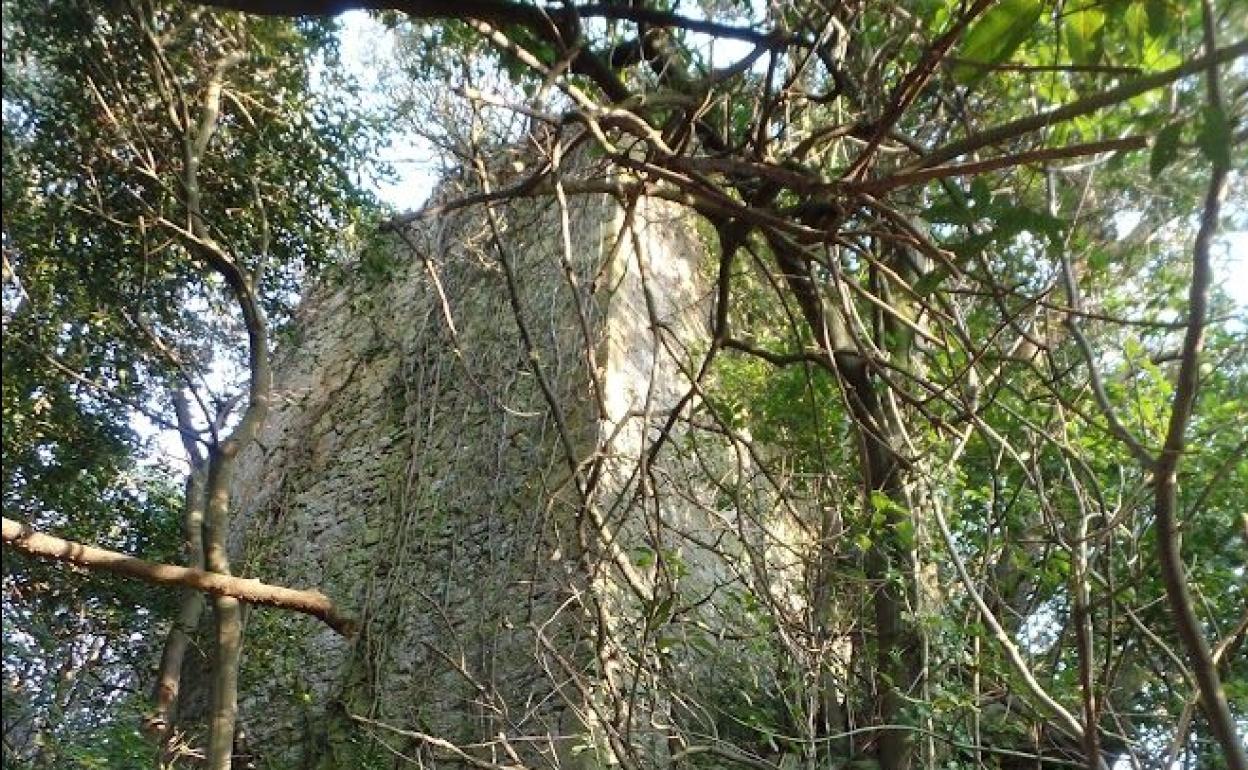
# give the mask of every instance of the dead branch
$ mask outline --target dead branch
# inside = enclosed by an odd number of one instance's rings
[[[3,517],[3,543],[15,550],[36,557],[69,563],[84,568],[138,579],[152,584],[190,588],[216,596],[228,596],[253,604],[300,612],[319,619],[343,636],[350,637],[355,631],[355,621],[341,614],[329,598],[317,590],[303,590],[267,584],[257,580],[224,575],[197,569],[148,561],[111,550],[99,548],[37,532],[31,526]]]

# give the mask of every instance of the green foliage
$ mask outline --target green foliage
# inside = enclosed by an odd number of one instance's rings
[[[1197,144],[1205,156],[1211,163],[1223,167],[1229,167],[1231,162],[1231,139],[1230,124],[1224,112],[1219,108],[1210,106],[1202,110],[1202,118],[1197,139]]]
[[[969,28],[964,35],[959,49],[959,55],[969,63],[959,65],[953,70],[957,79],[969,85],[974,84],[986,76],[992,66],[1004,62],[1027,40],[1031,37],[1045,7],[1041,0],[1005,0],[996,4]]]
[[[1178,146],[1182,130],[1182,123],[1172,123],[1159,131],[1154,141],[1149,167],[1150,175],[1155,178],[1168,166],[1177,159],[1179,151]]]
[[[1079,65],[1095,64],[1103,54],[1102,36],[1106,22],[1105,12],[1098,8],[1083,8],[1064,18],[1063,29],[1072,62]]]
[[[6,515],[63,536],[162,562],[180,562],[182,484],[135,434],[136,414],[173,424],[167,393],[243,361],[243,337],[224,286],[208,272],[186,235],[187,149],[213,78],[221,77],[221,115],[198,163],[197,180],[208,231],[259,284],[255,287],[276,328],[286,322],[304,281],[342,254],[342,233],[374,206],[356,184],[380,136],[372,118],[335,94],[314,87],[314,72],[337,61],[334,23],[245,18],[171,3],[30,2],[6,3],[4,24],[3,229],[4,251],[3,504]],[[137,742],[137,717],[120,704],[139,704],[146,687],[177,598],[176,592],[5,555],[5,695],[18,688],[21,707],[5,710],[6,758],[11,741],[16,762],[42,743],[40,767],[138,766],[150,762],[152,749]],[[200,391],[209,412],[224,407],[232,382],[221,392]],[[350,93],[350,82],[328,75],[330,85]],[[58,683],[58,672],[81,669],[76,677]]]

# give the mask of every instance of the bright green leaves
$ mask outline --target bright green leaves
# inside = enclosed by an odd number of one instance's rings
[[[903,548],[908,549],[913,547],[915,543],[915,527],[912,518],[905,518],[895,522],[893,526],[893,531],[896,537],[898,544]]]
[[[872,490],[870,493],[870,500],[873,511],[881,515],[880,522],[884,521],[884,516],[891,515],[899,512],[904,513],[905,509],[889,497],[887,494],[880,490]]]
[[[1178,66],[1198,44],[1199,24],[1192,25],[1194,6],[1171,0],[1109,0],[1088,5],[1070,13],[1064,20],[1066,40],[1072,61],[1077,64],[1104,64],[1138,67],[1146,71],[1159,71]],[[1076,27],[1086,31],[1090,23],[1087,14],[1100,14],[1104,20],[1094,37],[1096,57],[1086,61],[1079,60],[1079,43],[1070,39]]]
[[[914,543],[915,530],[913,520],[908,509],[880,490],[871,490],[869,497],[871,512],[870,529],[875,537],[883,536],[885,540],[889,539],[884,533],[891,532],[893,540],[902,548],[911,548]],[[860,536],[857,543],[861,547],[865,540]],[[868,544],[870,539],[865,539]]]
[[[1115,5],[1116,11],[1112,14],[1111,23],[1115,28],[1121,28],[1125,33],[1128,39],[1135,41],[1142,41],[1147,39],[1150,34],[1148,30],[1149,22],[1147,12],[1143,4],[1138,2],[1134,2],[1124,7]]]
[[[1136,336],[1128,335],[1123,339],[1122,350],[1125,369],[1122,378],[1129,386],[1111,386],[1111,392],[1124,403],[1124,414],[1129,414],[1135,430],[1141,430],[1149,441],[1158,443],[1163,442],[1168,425],[1170,403],[1173,397],[1173,387],[1168,372],[1154,360],[1155,352],[1151,350]]]
[[[1101,36],[1105,26],[1106,14],[1096,7],[1088,7],[1074,13],[1065,19],[1063,27],[1064,36],[1072,62],[1078,65],[1094,64],[1100,59],[1103,50]]]
[[[956,82],[969,86],[976,85],[1001,64],[1040,67],[1039,71],[1000,77],[1005,85],[1016,80],[1041,93],[1069,90],[1080,92],[1101,90],[1114,72],[1086,68],[1104,64],[1153,71],[1175,67],[1183,60],[1177,38],[1189,31],[1174,21],[1184,16],[1183,10],[1167,0],[1096,0],[1092,2],[1058,4],[1056,17],[1050,18],[1054,5],[1043,0],[1002,0],[969,27],[957,50],[951,71]],[[1047,98],[1054,103],[1067,100],[1059,94]]]
[[[989,71],[988,67],[1005,62],[1032,34],[1043,13],[1043,3],[1038,0],[1002,0],[971,26],[964,37],[958,53],[959,58],[966,61],[954,67],[953,74],[958,81],[969,85],[978,81]]]

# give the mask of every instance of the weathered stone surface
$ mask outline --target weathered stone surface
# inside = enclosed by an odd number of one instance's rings
[[[240,460],[235,489],[238,506],[232,542],[240,572],[291,585],[319,587],[361,620],[361,634],[349,642],[305,619],[256,609],[249,617],[242,714],[254,750],[286,764],[316,762],[342,766],[359,744],[343,743],[350,714],[463,743],[490,741],[503,733],[529,757],[596,755],[592,709],[618,655],[597,625],[605,618],[620,631],[632,626],[645,601],[623,589],[622,569],[652,594],[656,570],[632,564],[634,546],[645,541],[647,495],[638,495],[637,460],[689,391],[688,372],[705,346],[709,298],[703,250],[689,222],[661,204],[643,199],[630,212],[606,197],[573,199],[564,240],[559,207],[552,201],[520,202],[498,210],[499,251],[490,224],[478,210],[415,227],[395,246],[388,272],[358,270],[311,292],[299,315],[296,338],[281,351],[274,409],[260,440]],[[372,726],[375,734],[401,753],[425,751],[419,742]]]

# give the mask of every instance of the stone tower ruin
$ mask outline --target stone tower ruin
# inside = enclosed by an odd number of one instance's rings
[[[695,528],[698,491],[675,481],[690,474],[654,443],[679,444],[697,389],[690,387],[699,354],[706,350],[711,299],[706,247],[688,219],[670,205],[643,197],[628,207],[607,196],[513,202],[489,215],[468,209],[423,220],[402,232],[381,254],[365,255],[341,277],[311,292],[278,359],[274,410],[258,442],[240,458],[233,543],[245,573],[290,585],[317,586],[360,621],[360,633],[348,641],[302,617],[255,609],[248,618],[241,718],[253,752],[285,766],[351,766],[379,753],[361,742],[361,730],[397,754],[441,756],[438,741],[478,747],[500,764],[596,763],[618,751],[660,759],[672,749],[662,740],[669,708],[636,673],[635,657],[664,655],[657,614],[674,612],[669,583],[699,570],[666,527]]]

